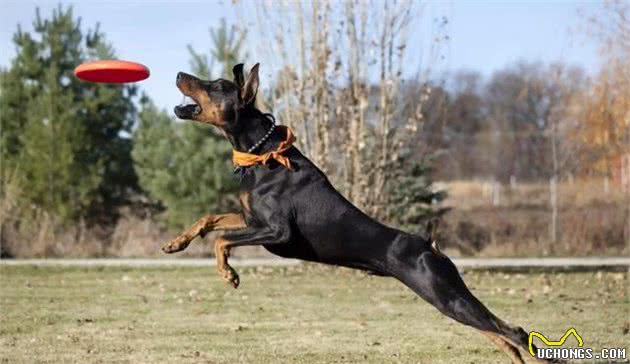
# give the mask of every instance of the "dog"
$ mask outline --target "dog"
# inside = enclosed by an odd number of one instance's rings
[[[321,171],[292,144],[294,139],[290,129],[276,125],[272,115],[261,112],[255,105],[259,84],[259,64],[254,65],[245,78],[242,63],[233,67],[234,80],[203,80],[182,72],[177,74],[176,85],[183,94],[192,99],[194,103],[176,106],[174,112],[178,118],[212,125],[220,129],[233,147],[233,158],[240,180],[240,212],[204,216],[183,233],[165,245],[162,250],[168,254],[184,250],[195,237],[204,235],[211,231],[224,231],[223,235],[215,240],[215,252],[219,274],[236,289],[240,283],[238,273],[227,263],[230,249],[240,246],[262,245],[266,250],[278,256],[359,269],[378,275],[396,278],[448,317],[479,330],[509,356],[513,363],[524,363],[519,349],[528,352],[528,334],[520,327],[511,326],[490,312],[468,289],[451,260],[439,250],[433,241],[386,226],[369,217],[340,194]]]

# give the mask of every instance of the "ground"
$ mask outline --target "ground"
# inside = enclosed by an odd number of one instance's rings
[[[394,279],[368,276],[352,270],[308,264],[286,267],[240,268],[242,286],[237,291],[227,286],[210,267],[148,268],[95,267],[91,268],[0,266],[0,362],[105,363],[468,363],[508,363],[507,358],[478,333],[443,316]],[[463,276],[476,295],[500,317],[556,340],[570,327],[575,327],[588,347],[628,347],[630,319],[627,272],[543,273],[518,273],[467,271]]]

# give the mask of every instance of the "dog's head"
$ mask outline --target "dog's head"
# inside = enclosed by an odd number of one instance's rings
[[[221,79],[205,81],[184,72],[179,72],[176,81],[177,86],[183,94],[193,100],[193,102],[176,106],[174,110],[177,117],[181,119],[187,119],[214,125],[223,129],[229,128],[238,118],[239,112],[248,107],[253,107],[258,89],[259,81],[258,71],[259,63],[253,66],[245,80],[243,73],[243,64],[239,64],[233,67],[234,81]]]

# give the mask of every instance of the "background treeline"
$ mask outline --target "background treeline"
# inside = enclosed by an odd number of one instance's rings
[[[307,8],[296,2],[291,9],[259,3],[254,11],[265,24],[255,23],[256,43],[246,32],[223,22],[209,33],[213,46],[208,52],[190,49],[190,71],[204,78],[228,77],[232,65],[249,58],[247,51],[259,47],[263,65],[279,71],[259,97],[260,107],[275,114],[281,123],[291,125],[299,136],[299,147],[318,164],[345,195],[368,213],[394,225],[423,234],[427,219],[443,216],[442,243],[465,254],[530,255],[555,254],[614,254],[627,251],[630,239],[629,197],[630,85],[628,8],[621,3],[611,3],[605,20],[594,19],[591,28],[602,46],[602,70],[592,75],[563,64],[517,63],[486,78],[472,72],[438,75],[429,70],[446,38],[445,20],[439,20],[432,48],[439,50],[410,74],[408,34],[421,18],[414,2],[401,2],[395,6],[369,7],[361,3]],[[2,256],[156,256],[162,243],[203,214],[236,210],[236,180],[231,176],[230,145],[212,128],[176,120],[132,86],[83,83],[72,76],[73,67],[87,59],[116,58],[115,51],[99,28],[85,30],[69,8],[59,7],[49,16],[36,15],[31,33],[18,28],[13,38],[17,53],[9,68],[0,70],[0,239]],[[195,243],[186,254],[210,254],[210,247]]]

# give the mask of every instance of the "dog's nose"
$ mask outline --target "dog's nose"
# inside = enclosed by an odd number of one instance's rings
[[[177,76],[177,80],[179,80],[183,78],[184,77],[184,73],[182,72],[178,72]]]

